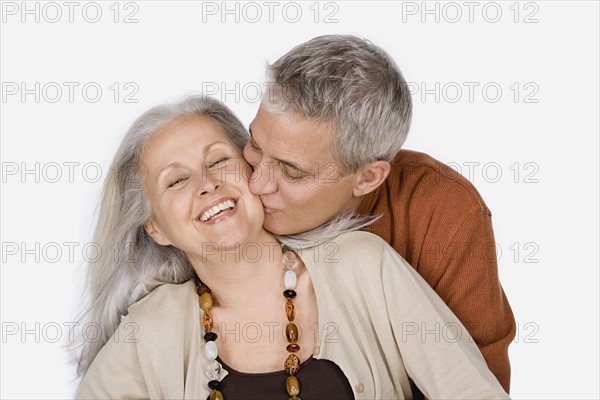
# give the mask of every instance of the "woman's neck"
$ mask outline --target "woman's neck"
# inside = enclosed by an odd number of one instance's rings
[[[263,230],[257,239],[240,243],[225,249],[215,245],[211,248],[206,245],[202,256],[190,260],[197,274],[204,284],[211,289],[216,306],[228,308],[251,307],[264,304],[264,297],[256,295],[262,293],[268,296],[283,289],[282,277],[284,272],[282,268],[282,250],[280,245],[273,235]]]

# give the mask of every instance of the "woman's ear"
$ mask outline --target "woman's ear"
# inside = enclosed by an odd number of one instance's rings
[[[164,246],[170,245],[172,244],[160,231],[156,226],[155,221],[151,220],[144,225],[144,227],[149,236],[158,244]]]
[[[357,179],[354,187],[353,194],[356,197],[361,197],[373,191],[383,183],[389,174],[391,169],[390,165],[387,161],[379,160],[368,164],[357,173]]]

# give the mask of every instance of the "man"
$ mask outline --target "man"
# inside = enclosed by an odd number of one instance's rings
[[[265,211],[265,228],[276,234],[297,234],[317,227],[342,214],[383,215],[366,229],[382,237],[418,271],[463,323],[479,347],[491,370],[508,393],[510,381],[508,346],[516,333],[514,317],[498,279],[495,245],[490,212],[473,185],[449,167],[424,154],[400,149],[408,132],[411,118],[411,99],[405,80],[394,62],[383,50],[364,40],[351,36],[320,36],[298,46],[268,67],[268,90],[250,127],[251,137],[244,150],[244,156],[255,169],[249,188],[262,199]]]

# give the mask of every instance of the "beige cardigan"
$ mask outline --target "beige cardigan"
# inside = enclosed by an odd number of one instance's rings
[[[314,358],[331,360],[341,368],[353,388],[356,399],[411,399],[409,376],[429,399],[476,399],[509,398],[487,367],[478,349],[464,327],[421,277],[383,239],[365,232],[352,232],[313,248],[298,251],[312,279],[318,303],[319,341],[313,352]],[[122,320],[118,330],[100,351],[78,388],[77,399],[98,398],[205,399],[209,393],[205,368],[207,360],[203,354],[199,306],[193,281],[178,285],[161,285],[129,308],[129,314]]]

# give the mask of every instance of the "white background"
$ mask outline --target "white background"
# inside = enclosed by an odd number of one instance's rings
[[[513,398],[598,398],[598,303],[598,267],[599,5],[596,1],[476,2],[426,2],[315,2],[227,3],[228,15],[221,3],[140,1],[115,5],[111,2],[75,2],[71,23],[67,4],[3,2],[1,41],[2,268],[1,273],[2,327],[1,398],[71,398],[73,373],[62,347],[69,339],[68,323],[73,321],[84,260],[84,245],[91,241],[94,208],[103,178],[122,135],[134,119],[149,107],[193,91],[210,90],[230,106],[247,126],[258,107],[256,89],[263,80],[264,66],[298,44],[320,34],[345,33],[365,37],[389,51],[415,89],[413,126],[405,147],[425,152],[457,168],[476,185],[492,211],[499,256],[500,277],[518,322],[517,336],[511,347]],[[23,15],[23,7],[39,11]],[[103,12],[94,24],[97,8]],[[22,98],[22,89],[34,89]],[[138,22],[123,23],[126,16]],[[75,89],[69,99],[69,84]],[[97,98],[94,87],[103,90]]]

